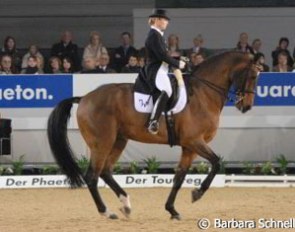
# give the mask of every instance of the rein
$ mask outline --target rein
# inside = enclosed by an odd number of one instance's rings
[[[211,82],[201,78],[198,78],[199,81],[207,86],[216,92],[220,95],[227,100],[236,104],[237,104],[243,100],[245,96],[245,94],[254,94],[257,92],[250,90],[246,90],[242,91],[238,89],[235,91],[230,91],[232,90],[227,91],[226,89],[215,84]],[[228,92],[235,95],[235,98],[232,98],[227,94]]]

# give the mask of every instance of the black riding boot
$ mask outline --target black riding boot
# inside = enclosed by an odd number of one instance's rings
[[[168,100],[169,98],[166,92],[164,91],[162,91],[155,104],[153,109],[149,123],[148,130],[151,134],[157,134],[159,129],[159,119],[161,115],[161,114],[165,108]]]

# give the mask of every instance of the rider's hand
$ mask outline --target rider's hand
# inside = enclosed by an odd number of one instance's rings
[[[180,69],[184,69],[186,64],[184,61],[180,60],[179,63],[179,67]]]

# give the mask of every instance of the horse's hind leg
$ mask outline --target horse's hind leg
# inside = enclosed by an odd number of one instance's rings
[[[101,123],[96,128],[96,122],[89,121],[87,117],[83,122],[84,118],[80,118],[79,125],[81,132],[86,142],[90,149],[91,155],[90,164],[87,172],[84,178],[90,192],[98,210],[100,214],[112,219],[116,219],[117,215],[109,211],[103,202],[100,195],[97,187],[98,179],[104,168],[107,158],[111,151],[116,139],[116,127],[111,118],[103,115],[96,120]],[[105,120],[108,119],[108,121]]]
[[[113,177],[112,172],[114,164],[116,163],[120,156],[127,143],[126,139],[120,136],[118,136],[112,150],[105,163],[104,169],[103,170],[100,176],[105,182],[112,189],[123,204],[123,207],[119,210],[128,218],[131,212],[131,206],[130,202],[129,197],[127,194],[116,181]]]
[[[117,215],[109,211],[102,200],[98,190],[97,188],[98,180],[100,174],[102,170],[105,163],[106,158],[102,155],[101,154],[96,152],[97,151],[92,151],[91,153],[91,157],[97,157],[95,158],[93,159],[91,158],[90,164],[87,172],[84,178],[90,192],[95,203],[100,214],[107,217],[111,219],[118,219]],[[101,159],[97,159],[98,156]]]
[[[191,151],[184,148],[183,147],[183,151],[181,159],[173,181],[173,186],[166,203],[165,205],[165,209],[171,214],[171,219],[175,219],[179,220],[181,219],[179,214],[175,209],[174,204],[176,197],[177,194],[180,188],[191,165],[196,156],[196,154]]]
[[[201,142],[197,143],[195,148],[200,156],[206,159],[210,162],[212,166],[211,170],[206,178],[202,183],[200,188],[198,189],[194,189],[192,192],[192,202],[194,202],[200,199],[204,194],[210,186],[215,176],[219,170],[220,169],[220,165],[219,161],[220,161],[219,157],[213,152],[205,142]]]

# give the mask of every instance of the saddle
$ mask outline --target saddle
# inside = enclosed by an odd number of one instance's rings
[[[151,113],[154,105],[161,92],[156,88],[155,83],[147,74],[145,66],[139,73],[134,86],[134,104],[135,108],[138,112],[145,113]],[[175,77],[170,73],[171,77],[170,79],[173,92],[172,96],[169,99],[163,113],[165,116],[168,134],[168,142],[171,146],[176,145],[176,139],[174,125],[174,115],[182,111],[187,103],[188,98],[186,88],[185,86],[180,87]],[[188,80],[188,75],[183,77]],[[186,80],[185,83],[189,83]]]
[[[135,82],[134,89],[134,93],[150,96],[148,100],[152,99],[152,104],[154,104],[158,98],[161,92],[157,89],[155,85],[155,81],[151,80],[150,76],[149,78],[146,71],[146,67],[145,67],[141,69]],[[176,79],[173,75],[174,74],[169,74],[172,88],[172,95],[169,99],[166,106],[165,111],[169,112],[170,111],[174,108],[176,104],[180,97],[180,93],[178,83]],[[143,112],[143,111],[139,109],[138,112]],[[147,111],[146,111],[145,113],[151,113]]]

